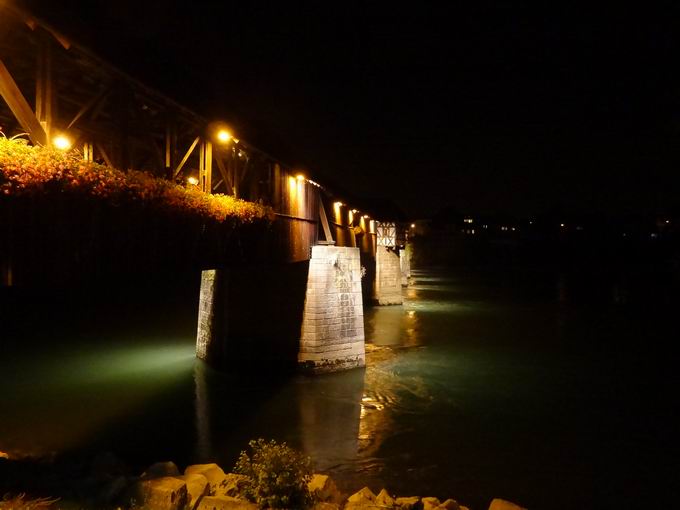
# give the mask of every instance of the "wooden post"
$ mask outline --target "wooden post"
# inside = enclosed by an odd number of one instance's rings
[[[199,184],[203,192],[208,193],[212,193],[212,143],[206,140],[201,142],[199,157]]]
[[[54,116],[55,118],[55,96],[53,88],[52,55],[52,47],[50,37],[48,33],[44,32],[40,34],[40,40],[37,59],[36,96],[35,113],[37,118],[45,132],[47,144],[51,144]]]

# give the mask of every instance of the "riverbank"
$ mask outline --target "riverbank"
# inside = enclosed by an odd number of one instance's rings
[[[215,463],[189,465],[181,472],[174,462],[159,462],[150,466],[137,476],[131,474],[121,461],[111,454],[101,454],[86,464],[13,461],[0,451],[0,477],[6,486],[1,488],[5,493],[4,500],[0,500],[0,510],[28,510],[36,507],[55,510],[92,509],[203,510],[258,510],[258,505],[248,500],[246,492],[247,477],[225,471]],[[311,496],[311,510],[361,510],[365,509],[426,510],[471,510],[452,498],[442,499],[430,496],[400,496],[383,488],[376,494],[367,486],[350,495],[343,494],[329,475],[315,473],[307,483],[307,490]],[[488,510],[523,510],[521,507],[501,499],[493,499]],[[22,487],[12,491],[13,485]]]

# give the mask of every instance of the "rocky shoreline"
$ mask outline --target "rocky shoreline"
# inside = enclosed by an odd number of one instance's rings
[[[139,476],[131,476],[121,473],[116,457],[103,455],[96,459],[88,476],[82,479],[69,481],[71,490],[67,491],[63,500],[55,504],[55,508],[72,508],[174,510],[258,510],[258,506],[245,498],[243,491],[247,478],[242,475],[226,472],[216,463],[189,465],[182,473],[174,462],[161,462],[151,465]],[[318,473],[313,475],[307,487],[314,500],[312,510],[366,510],[370,509],[399,510],[471,510],[451,498],[442,501],[436,497],[395,495],[383,488],[376,494],[367,486],[351,495],[342,494],[330,476]],[[487,510],[525,510],[516,504],[500,499],[493,499]],[[66,473],[59,475],[51,474],[52,482],[55,487],[65,482]],[[0,459],[0,475],[14,463],[6,459]],[[0,497],[0,510],[15,508],[7,501],[3,502]],[[1,486],[0,490],[7,490]]]

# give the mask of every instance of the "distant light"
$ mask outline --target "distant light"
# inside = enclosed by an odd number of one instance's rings
[[[188,184],[193,185],[198,185],[199,181],[196,177],[190,176],[192,177],[188,177],[187,180]]]
[[[72,142],[67,136],[63,135],[57,135],[52,140],[54,147],[60,150],[68,150],[72,147]]]
[[[514,231],[517,229],[515,227],[511,227],[511,230]]]
[[[650,234],[651,238],[657,238],[658,236],[658,234],[656,233],[652,233]]]
[[[670,223],[670,220],[665,220],[665,223],[668,224]]]
[[[416,227],[415,223],[412,223],[411,226],[411,228],[415,228]]]
[[[560,227],[564,228],[565,226],[565,224],[564,223],[560,223]]]
[[[354,214],[358,213],[359,211],[357,209],[353,209],[350,211]]]
[[[339,208],[345,205],[345,204],[339,201],[337,201],[333,204],[335,208]]]
[[[220,142],[225,143],[232,139],[232,134],[227,131],[223,129],[220,129],[217,134],[217,138]]]
[[[296,175],[296,179],[299,181],[303,181],[305,180],[305,176],[301,173]]]
[[[370,217],[369,215],[363,215],[362,218],[367,219],[371,218]]]
[[[533,221],[529,221],[529,224],[532,225],[533,223]]]

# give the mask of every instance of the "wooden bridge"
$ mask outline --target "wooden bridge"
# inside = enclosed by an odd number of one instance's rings
[[[100,162],[114,168],[142,170],[151,174],[200,187],[206,193],[222,193],[272,206],[277,217],[269,234],[267,259],[233,268],[209,269],[203,272],[197,350],[199,356],[218,366],[246,358],[266,358],[260,346],[268,337],[283,337],[292,349],[274,349],[270,357],[278,360],[294,350],[298,360],[321,370],[363,365],[363,303],[367,298],[382,304],[401,303],[402,268],[407,273],[409,260],[398,252],[405,244],[405,229],[391,217],[376,218],[363,204],[361,211],[345,197],[243,140],[223,123],[210,121],[109,64],[36,17],[7,3],[0,6],[0,125],[7,136],[25,132],[32,143],[80,151],[84,160]],[[257,320],[266,315],[272,320]]]

